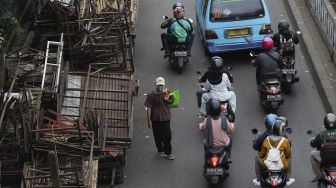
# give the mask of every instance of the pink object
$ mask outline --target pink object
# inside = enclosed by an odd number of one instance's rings
[[[262,41],[262,48],[265,49],[270,49],[274,48],[274,43],[272,39],[268,37],[266,38]]]

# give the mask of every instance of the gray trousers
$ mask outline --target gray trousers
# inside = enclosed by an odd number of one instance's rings
[[[310,157],[312,168],[314,173],[317,178],[320,178],[321,174],[321,167],[320,169],[321,160],[320,151],[318,150],[313,150],[312,152],[311,150]]]
[[[210,93],[207,92],[202,94],[202,100],[200,112],[201,112],[205,117],[207,113],[206,106],[207,102],[212,98],[210,94]],[[228,91],[226,94],[225,98],[228,99],[229,102],[234,113],[236,110],[236,96],[234,92],[232,91]],[[219,100],[221,100],[220,98]]]

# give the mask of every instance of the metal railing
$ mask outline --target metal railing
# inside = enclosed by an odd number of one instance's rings
[[[313,14],[315,17],[316,21],[320,28],[323,32],[323,35],[327,44],[328,49],[333,57],[336,53],[336,22],[334,18],[335,17],[335,13],[329,2],[329,0],[305,0],[306,3],[310,10]]]

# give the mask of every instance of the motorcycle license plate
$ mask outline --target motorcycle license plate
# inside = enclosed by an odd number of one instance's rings
[[[187,56],[187,52],[185,51],[175,51],[174,54],[175,57],[186,57]]]
[[[284,69],[282,70],[283,74],[295,74],[295,69]]]
[[[267,101],[277,101],[282,99],[282,97],[279,93],[279,95],[267,95]]]
[[[223,168],[207,168],[206,173],[208,175],[223,175],[224,171]]]

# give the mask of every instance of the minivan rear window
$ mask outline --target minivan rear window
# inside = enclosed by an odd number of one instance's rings
[[[210,12],[210,21],[215,22],[236,21],[249,19],[253,19],[257,18],[264,17],[265,13],[261,0],[213,0],[211,1]]]

